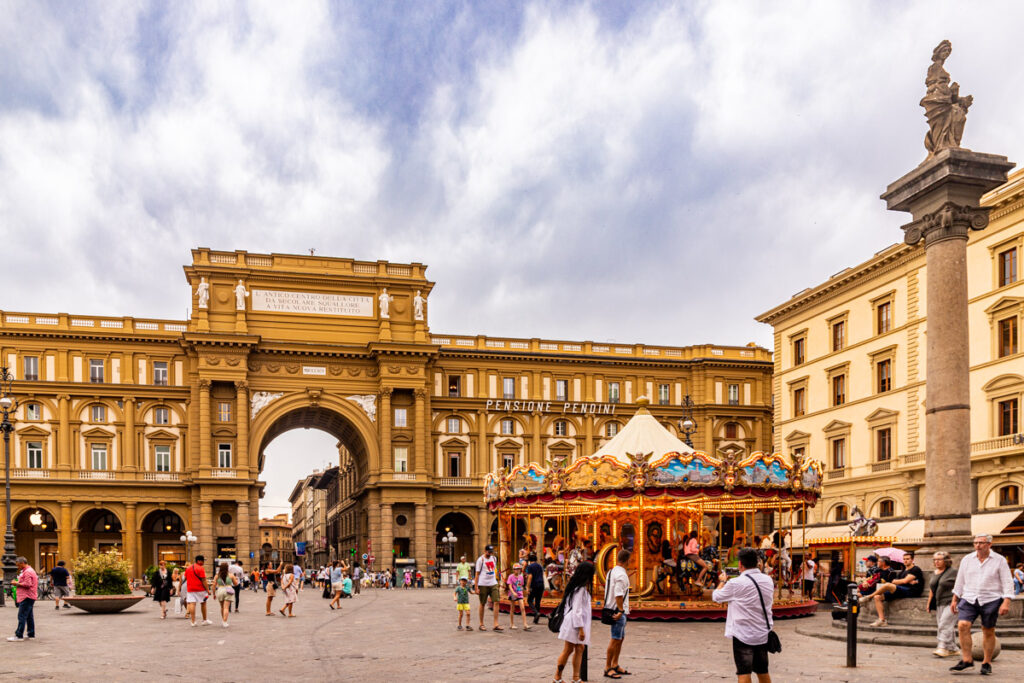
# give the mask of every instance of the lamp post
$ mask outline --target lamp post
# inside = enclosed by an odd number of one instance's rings
[[[190,530],[187,530],[184,535],[180,536],[179,540],[185,544],[186,554],[186,564],[188,564],[190,556],[190,546],[197,544],[199,541],[198,537],[194,535]]]
[[[694,405],[688,393],[684,398],[681,404],[683,410],[683,414],[678,424],[680,431],[684,437],[684,441],[689,447],[693,448],[691,435],[697,431],[695,422],[692,413]]]
[[[454,559],[454,544],[457,542],[458,538],[449,530],[446,535],[441,537],[441,542],[447,546],[449,558],[449,565],[453,563]]]
[[[1,367],[0,372],[0,411],[2,418],[0,429],[3,435],[5,463],[5,515],[6,525],[4,539],[4,549],[2,558],[3,578],[0,587],[0,606],[5,606],[7,587],[13,582],[17,569],[15,562],[16,556],[15,540],[13,531],[11,515],[10,462],[10,434],[14,430],[9,416],[17,410],[18,402],[12,395],[12,384],[14,377],[7,367]]]

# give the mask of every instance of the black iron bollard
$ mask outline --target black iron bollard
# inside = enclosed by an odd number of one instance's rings
[[[588,646],[585,645],[582,656],[580,670],[581,677],[581,681],[588,681]]]
[[[854,583],[848,586],[847,599],[847,613],[846,617],[847,625],[847,661],[846,666],[852,668],[856,668],[857,664],[857,621],[859,617],[859,595],[857,587]]]

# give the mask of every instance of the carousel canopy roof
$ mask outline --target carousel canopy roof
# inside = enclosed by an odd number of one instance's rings
[[[628,467],[632,462],[630,455],[646,455],[649,463],[668,453],[689,454],[695,450],[671,433],[646,409],[647,399],[640,398],[637,403],[641,406],[636,413],[619,432],[616,436],[599,448],[593,455],[597,457],[607,456]]]

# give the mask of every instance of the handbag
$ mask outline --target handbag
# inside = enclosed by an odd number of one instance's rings
[[[767,652],[774,654],[782,652],[781,642],[778,636],[774,631],[770,629],[768,635],[767,646]],[[770,628],[770,623],[768,619],[767,612],[760,587],[750,574],[746,575],[753,583],[759,598],[766,624]]]
[[[559,633],[564,619],[564,614],[566,603],[564,596],[563,598],[552,612],[548,616],[548,620],[547,625],[549,630],[553,633]]]
[[[608,596],[611,585],[611,581],[607,581],[605,588],[604,600],[601,612],[601,623],[607,625],[613,625],[617,622],[614,616],[617,610],[607,606],[609,602]]]

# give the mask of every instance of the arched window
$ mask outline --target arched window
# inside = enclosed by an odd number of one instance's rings
[[[172,512],[157,516],[153,516],[149,531],[153,533],[181,533],[184,531],[180,517]]]
[[[881,518],[886,518],[895,516],[895,505],[893,500],[889,499],[885,499],[878,503],[878,516]]]
[[[841,504],[834,507],[834,521],[839,522],[845,522],[848,518],[848,508],[845,504]]]
[[[1020,487],[1016,485],[1011,484],[1000,487],[998,494],[998,506],[1015,506],[1020,504]]]

